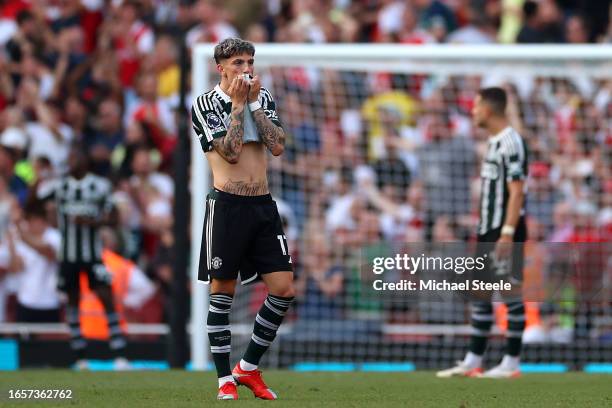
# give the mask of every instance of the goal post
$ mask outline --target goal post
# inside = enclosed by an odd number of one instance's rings
[[[450,78],[459,78],[463,82],[475,77],[480,85],[493,85],[508,82],[515,85],[518,93],[527,98],[534,90],[532,82],[539,77],[551,82],[561,79],[570,83],[588,98],[594,99],[602,87],[609,86],[612,69],[612,47],[607,45],[397,45],[351,44],[256,44],[255,70],[262,75],[263,86],[269,88],[279,104],[281,121],[294,118],[283,118],[283,93],[298,95],[298,100],[291,102],[296,109],[306,104],[307,114],[321,128],[315,131],[305,130],[306,139],[291,152],[295,155],[304,154],[311,159],[313,149],[330,149],[326,137],[347,137],[346,132],[358,133],[357,138],[368,132],[367,126],[356,122],[366,122],[364,100],[380,81],[393,90],[426,94],[429,88],[438,88]],[[209,288],[197,280],[199,256],[206,196],[212,181],[204,154],[196,137],[192,137],[191,204],[191,252],[190,269],[192,281],[191,324],[191,352],[193,368],[197,370],[205,369],[209,362],[208,341],[205,324]],[[301,246],[308,229],[306,211],[318,211],[323,225],[325,216],[334,217],[310,195],[313,186],[287,185],[278,174],[278,161],[274,166],[276,180],[271,180],[274,194],[283,194],[289,203],[295,242]],[[192,99],[211,89],[218,80],[213,58],[214,44],[198,44],[192,52]],[[370,173],[362,168],[370,156],[377,157],[380,146],[369,141],[370,145],[357,147],[364,154],[354,162],[353,175],[355,180],[367,179]],[[249,299],[234,301],[234,313],[239,315],[231,321],[251,325],[253,315]],[[419,325],[410,326],[420,334],[437,332],[446,337],[454,325]],[[328,92],[324,89],[327,78],[322,72],[349,73],[346,77],[338,74],[331,81],[343,81],[340,91]],[[412,128],[405,128],[406,143],[423,143],[416,133],[414,120],[410,119]],[[283,367],[283,351],[273,346],[267,361]],[[386,326],[389,337],[397,333],[410,335],[392,319]],[[323,111],[321,106],[316,106],[316,97],[326,101],[338,97],[340,101],[330,103],[338,109]],[[335,183],[342,174],[339,168],[322,179],[327,183]],[[458,117],[456,127],[465,132],[467,115],[464,109]],[[352,310],[351,319],[357,321],[369,312],[364,305],[360,310]],[[544,125],[538,116],[529,126],[530,131],[538,133]],[[402,158],[410,168],[411,160],[419,160],[418,154],[406,155]],[[360,302],[343,293],[339,303]],[[414,168],[412,177],[423,177],[424,170]],[[445,107],[461,99],[453,97],[444,101]],[[313,132],[318,134],[312,146],[307,136]],[[293,161],[297,173],[305,164]],[[465,326],[457,327],[456,333],[465,334]],[[285,361],[308,360],[311,355]],[[307,89],[313,82],[317,82],[317,90]],[[387,85],[398,78],[402,85]],[[289,321],[286,327],[300,327]],[[420,111],[426,113],[427,106],[422,106]],[[302,353],[289,348],[290,353]],[[239,345],[248,340],[247,334]],[[327,157],[326,161],[333,162],[333,158]],[[356,81],[369,81],[365,85]]]

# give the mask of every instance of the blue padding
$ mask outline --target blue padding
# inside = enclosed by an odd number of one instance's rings
[[[301,362],[296,364],[291,368],[295,371],[339,371],[343,372],[350,371],[355,371],[356,365],[352,363],[332,362]]]
[[[19,361],[18,344],[16,340],[12,339],[0,339],[0,370],[17,370],[19,367]]]
[[[144,360],[130,360],[129,362],[131,369],[138,370],[165,370],[169,369],[169,365],[166,361]],[[87,360],[88,369],[92,371],[114,371],[114,364],[113,360]]]
[[[382,362],[377,362],[375,363],[363,363],[360,368],[361,371],[376,372],[409,372],[415,370],[415,364],[408,362],[404,363]]]
[[[590,364],[586,364],[583,368],[583,371],[587,373],[608,374],[612,374],[612,363],[588,363]]]
[[[523,373],[564,373],[568,371],[567,365],[559,363],[521,363],[520,366],[520,371]]]
[[[193,362],[192,361],[188,361],[185,367],[185,369],[188,371],[195,371],[193,366]],[[205,365],[207,366],[201,371],[209,371],[214,370],[214,366],[213,363],[209,362]]]

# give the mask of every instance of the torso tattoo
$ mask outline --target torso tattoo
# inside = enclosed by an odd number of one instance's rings
[[[236,181],[229,180],[222,186],[222,191],[233,194],[247,196],[254,196],[263,195],[268,193],[268,188],[267,181],[256,182],[252,182]]]

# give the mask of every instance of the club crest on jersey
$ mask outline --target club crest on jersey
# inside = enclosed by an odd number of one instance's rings
[[[217,114],[213,112],[209,112],[206,116],[206,122],[209,127],[215,129],[221,126],[222,123],[221,120]]]
[[[219,257],[214,257],[211,262],[213,270],[214,269],[219,269],[222,265],[222,259]]]

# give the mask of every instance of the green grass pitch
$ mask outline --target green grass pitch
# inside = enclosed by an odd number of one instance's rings
[[[578,373],[556,374],[526,374],[522,378],[510,380],[493,380],[460,378],[444,380],[435,378],[433,372],[395,373],[299,373],[286,371],[265,371],[265,380],[279,395],[280,400],[271,404],[286,407],[362,407],[366,406],[381,407],[525,407],[612,407],[612,376]],[[249,390],[243,387],[239,388],[240,401],[216,401],[216,379],[214,373],[208,372],[201,373],[178,371],[155,372],[151,371],[131,372],[76,372],[61,370],[24,370],[0,373],[0,406],[30,407],[69,407],[73,406],[96,407],[205,407],[226,404],[243,407],[260,406],[271,402],[255,400]],[[58,389],[72,389],[73,400],[8,400],[9,389]]]

